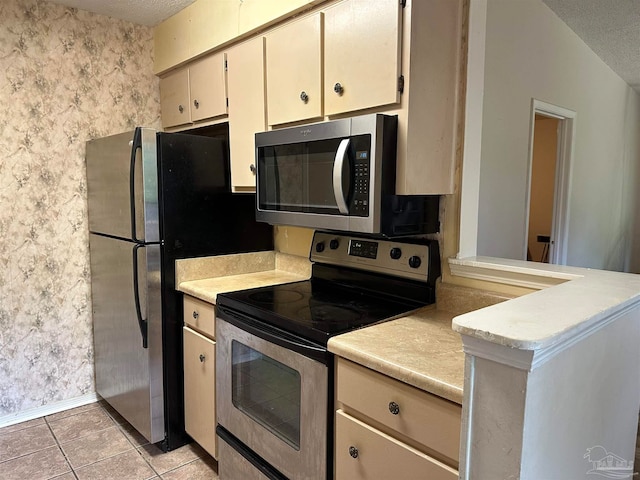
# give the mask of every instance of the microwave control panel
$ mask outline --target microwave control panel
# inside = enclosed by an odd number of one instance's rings
[[[349,211],[351,215],[367,217],[369,214],[369,200],[370,178],[370,145],[371,139],[370,135],[357,136],[352,138],[352,143],[353,173],[354,177],[353,184],[354,189],[351,198]]]

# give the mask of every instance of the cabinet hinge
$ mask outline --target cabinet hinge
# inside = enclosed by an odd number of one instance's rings
[[[399,2],[401,7],[404,8],[406,7],[406,0],[400,0],[400,2]]]
[[[403,74],[398,77],[398,91],[402,94],[404,90],[404,82],[405,82]]]
[[[226,106],[228,109],[229,105],[229,100],[227,96],[226,101]]]
[[[228,71],[228,63],[226,59],[224,61],[224,68],[225,72]]]

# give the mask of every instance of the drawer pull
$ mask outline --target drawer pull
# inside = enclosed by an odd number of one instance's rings
[[[196,311],[193,311],[192,315],[194,319],[198,319],[199,315],[200,314]]]
[[[353,446],[350,446],[349,449],[349,454],[353,459],[358,458],[359,453],[357,448]]]
[[[398,415],[400,411],[400,409],[399,405],[395,402],[390,402],[388,406],[390,413],[394,415]]]
[[[199,357],[200,362],[202,363],[204,362],[206,358],[204,354],[200,354]]]

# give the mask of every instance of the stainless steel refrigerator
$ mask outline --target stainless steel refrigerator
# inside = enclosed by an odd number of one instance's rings
[[[86,144],[87,187],[88,197],[96,391],[148,440],[166,450],[174,449],[190,440],[184,430],[182,347],[182,297],[175,289],[175,259],[272,249],[273,239],[271,226],[255,222],[255,195],[231,193],[227,139],[195,135],[162,133],[148,128],[138,128],[134,131],[90,141]]]

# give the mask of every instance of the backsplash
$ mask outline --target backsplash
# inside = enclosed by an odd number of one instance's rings
[[[3,103],[0,117],[0,417],[93,392],[93,356],[84,151],[86,140],[128,130],[139,124],[160,128],[159,83],[153,74],[152,29],[39,0],[3,0],[0,4],[0,93]]]

